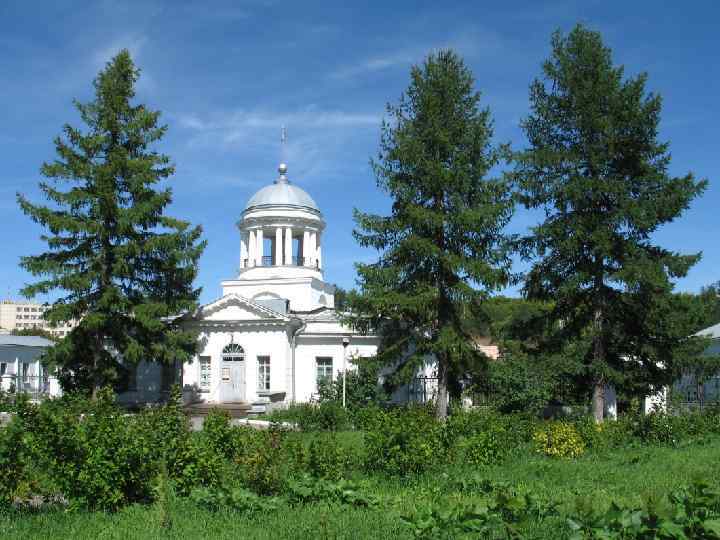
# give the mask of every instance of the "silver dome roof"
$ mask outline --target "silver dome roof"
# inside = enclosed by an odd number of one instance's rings
[[[290,183],[285,175],[287,168],[283,163],[280,168],[281,175],[274,183],[261,189],[252,196],[245,207],[246,211],[252,208],[258,207],[277,206],[293,206],[312,210],[321,213],[316,203],[309,194],[302,189]]]

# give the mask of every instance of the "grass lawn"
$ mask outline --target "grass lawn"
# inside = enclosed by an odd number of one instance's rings
[[[171,529],[161,529],[159,509],[151,506],[131,506],[115,514],[76,512],[57,510],[34,513],[16,512],[0,516],[0,536],[3,540],[36,538],[49,539],[75,539],[198,538],[258,539],[299,538],[396,539],[411,538],[410,530],[399,520],[399,513],[411,509],[415,501],[441,499],[474,500],[480,496],[472,493],[459,493],[457,485],[459,480],[479,473],[485,478],[531,489],[539,499],[561,503],[560,509],[571,510],[579,497],[590,497],[596,506],[606,506],[612,500],[638,504],[648,494],[663,495],[700,477],[717,486],[720,476],[720,438],[709,437],[677,448],[659,447],[643,447],[614,450],[595,455],[589,454],[575,461],[556,460],[534,455],[529,450],[501,465],[484,469],[462,466],[449,466],[422,476],[406,479],[391,479],[380,476],[365,478],[368,491],[381,497],[385,504],[379,508],[367,509],[319,504],[296,507],[282,506],[276,511],[250,516],[228,511],[214,513],[200,508],[185,499],[173,500],[170,507]],[[530,538],[558,539],[566,536],[564,518],[558,516],[533,525],[526,532]],[[358,434],[340,434],[344,444],[358,444]]]

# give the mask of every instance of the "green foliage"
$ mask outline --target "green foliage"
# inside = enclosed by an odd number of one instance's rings
[[[310,443],[307,463],[310,474],[317,478],[323,478],[336,481],[341,479],[344,475],[344,471],[346,464],[346,460],[342,450],[338,443],[336,437],[317,437]]]
[[[454,410],[444,427],[445,446],[449,447],[464,439],[471,439],[475,437],[489,437],[486,444],[496,444],[490,442],[496,440],[508,449],[517,449],[531,440],[538,422],[535,417],[525,414],[501,414],[487,409],[469,410]]]
[[[365,434],[366,458],[365,469],[382,471],[391,475],[405,475],[423,472],[434,466],[444,456],[445,450],[442,424],[438,422],[427,408],[417,407],[409,407],[380,413],[374,427]]]
[[[153,457],[153,450],[147,444],[140,424],[126,417],[113,403],[112,392],[106,389],[99,394],[96,400],[86,402],[85,414],[81,417],[70,408],[43,406],[38,407],[30,406],[20,413],[23,418],[34,454],[49,471],[62,493],[78,506],[108,510],[114,510],[133,502],[149,502],[152,498],[152,481],[157,475],[157,462]]]
[[[418,504],[410,511],[400,516],[403,522],[409,526],[415,538],[432,539],[479,538],[523,538],[519,531],[522,526],[531,521],[541,521],[557,513],[554,505],[543,505],[530,493],[521,493],[506,486],[489,486],[490,499],[481,503],[461,504],[444,502],[440,503]]]
[[[181,441],[176,450],[170,472],[174,482],[175,489],[178,494],[185,496],[190,494],[194,488],[202,486],[211,487],[219,485],[224,472],[228,469],[228,464],[205,439],[198,437],[187,437]]]
[[[383,404],[389,400],[389,396],[379,381],[381,365],[377,360],[366,358],[350,359],[349,363],[355,365],[355,369],[347,370],[345,383],[346,389],[346,405],[351,414],[365,407],[373,405],[377,406]],[[341,376],[326,383],[319,385],[318,390],[320,403],[331,402],[342,403],[343,389],[343,381]]]
[[[412,67],[410,84],[397,105],[388,105],[389,120],[383,123],[379,154],[373,165],[378,187],[387,192],[393,201],[391,215],[384,216],[354,212],[358,227],[354,234],[360,245],[380,251],[379,261],[369,264],[357,264],[360,291],[348,295],[352,324],[364,331],[378,331],[383,339],[377,357],[382,365],[396,367],[396,373],[389,382],[407,382],[431,354],[436,357],[439,371],[438,416],[445,419],[448,387],[455,396],[460,394],[460,381],[468,370],[485,359],[475,348],[464,322],[480,301],[506,285],[511,279],[508,243],[503,230],[513,214],[513,200],[506,181],[486,178],[500,160],[504,150],[492,145],[492,123],[489,110],[480,108],[480,94],[475,91],[473,77],[459,56],[449,50],[427,56],[423,65]]]
[[[272,430],[259,432],[251,447],[235,459],[242,467],[242,476],[244,484],[259,495],[273,495],[281,493],[286,489],[287,481],[294,464],[289,460],[287,455],[282,450],[285,436],[282,431]]]
[[[287,422],[294,424],[300,431],[339,431],[349,427],[350,421],[348,413],[342,406],[340,402],[333,400],[326,400],[319,403],[308,403],[294,404],[282,409],[277,409],[271,412],[269,417],[270,421],[278,423]]]
[[[21,419],[16,417],[6,427],[0,427],[0,508],[8,506],[12,503],[17,489],[27,476],[28,448],[25,439],[25,426]]]
[[[78,326],[46,354],[46,360],[59,368],[57,373],[65,390],[94,391],[117,380],[121,369],[117,359],[119,353],[127,365],[149,360],[174,365],[191,357],[197,344],[194,333],[183,330],[174,316],[194,309],[200,290],[193,288],[198,260],[204,248],[200,228],[163,214],[173,198],[170,188],[157,186],[175,173],[169,158],[152,149],[168,129],[158,124],[160,113],[132,103],[139,74],[126,49],[122,51],[107,64],[94,81],[95,97],[90,103],[75,103],[87,132],[65,124],[62,137],[55,138],[56,160],[42,165],[41,174],[48,179],[39,186],[50,205],[34,204],[18,193],[21,210],[46,229],[47,252],[22,258],[20,266],[41,280],[23,288],[23,295],[30,297],[60,289],[65,295],[52,304],[44,316],[52,325],[79,320]]]
[[[485,431],[471,437],[464,442],[464,454],[466,462],[476,465],[492,465],[500,463],[506,458],[510,449],[507,443],[506,433],[502,430],[496,431]]]
[[[554,302],[550,315],[558,342],[582,344],[577,350],[583,369],[583,380],[588,393],[595,389],[594,414],[602,420],[602,386],[609,381],[619,389],[647,395],[652,385],[669,384],[681,364],[691,363],[698,354],[697,340],[688,336],[686,325],[687,309],[672,293],[674,279],[684,276],[700,255],[684,256],[651,244],[655,230],[679,217],[706,188],[707,181],[696,181],[692,174],[674,178],[669,174],[670,156],[668,143],[658,141],[661,96],[646,92],[646,74],[626,78],[622,67],[615,67],[599,33],[578,25],[567,35],[553,34],[551,56],[543,65],[543,78],[533,81],[530,92],[531,113],[521,125],[531,146],[516,155],[517,166],[512,176],[517,185],[519,198],[526,207],[543,210],[545,218],[521,244],[525,253],[538,255],[525,281],[525,293],[531,298]]]
[[[577,505],[576,515],[566,519],[573,540],[617,538],[643,540],[648,539],[720,539],[720,492],[712,489],[704,482],[697,482],[688,489],[673,493],[665,500],[648,499],[642,507],[631,507],[613,502],[608,510],[600,511],[592,499],[579,499]]]
[[[260,496],[244,488],[237,487],[233,488],[195,488],[190,495],[190,499],[197,504],[212,511],[216,511],[226,509],[231,509],[237,512],[249,514],[263,513],[273,511],[277,509],[277,499]]]
[[[538,428],[533,437],[537,452],[538,452],[550,457],[567,458],[576,458],[581,456],[585,451],[585,444],[580,434],[573,424],[563,421],[552,421]]]
[[[228,411],[219,409],[212,409],[205,418],[203,424],[202,434],[211,448],[218,454],[229,457],[233,457],[237,452],[237,439],[236,432],[230,424],[231,417]]]
[[[292,504],[305,504],[322,501],[332,502],[359,507],[373,507],[378,506],[379,502],[377,498],[362,492],[361,487],[358,483],[343,479],[335,480],[324,478],[314,478],[307,475],[297,479],[292,479],[288,482],[287,499]]]
[[[11,331],[11,335],[20,336],[39,336],[54,342],[58,341],[58,338],[50,332],[44,329],[40,328],[16,328]]]

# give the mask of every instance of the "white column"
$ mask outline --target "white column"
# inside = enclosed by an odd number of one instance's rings
[[[310,248],[308,252],[310,256],[310,266],[316,267],[317,253],[317,232],[313,230],[310,234]]]
[[[241,230],[240,237],[240,269],[244,268],[246,264],[246,260],[248,259],[247,246],[247,237],[245,232]]]
[[[248,233],[248,239],[249,237],[248,244],[249,249],[248,258],[248,266],[250,267],[255,266],[256,258],[257,245],[255,231],[251,229]]]
[[[277,226],[275,234],[275,265],[282,265],[282,256],[283,252],[282,237],[282,228]]]
[[[292,264],[292,230],[290,227],[286,227],[285,232],[285,260],[284,262],[287,266]]]
[[[262,258],[264,254],[264,245],[263,230],[259,228],[256,232],[257,241],[256,264],[258,266],[262,266]]]
[[[321,236],[319,232],[318,235],[317,240],[316,253],[317,263],[318,269],[322,269],[322,255]]]
[[[303,231],[302,255],[302,259],[303,265],[308,266],[310,265],[310,259],[311,253],[309,249],[310,245],[310,234],[308,230]]]

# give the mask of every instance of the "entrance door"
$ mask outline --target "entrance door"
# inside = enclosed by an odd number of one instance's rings
[[[220,399],[225,402],[241,402],[245,400],[245,357],[243,348],[236,344],[230,344],[223,349],[221,368],[220,387]]]

